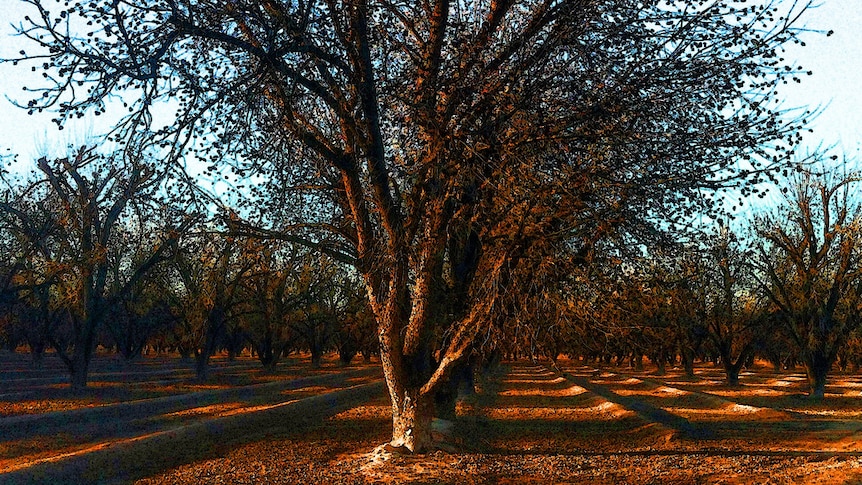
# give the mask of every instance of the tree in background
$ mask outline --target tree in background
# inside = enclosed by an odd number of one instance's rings
[[[176,272],[178,285],[174,288],[173,303],[179,322],[175,332],[182,347],[181,352],[193,352],[195,359],[195,369],[198,380],[208,380],[210,359],[221,348],[230,325],[238,325],[240,314],[252,311],[245,307],[250,303],[242,298],[243,285],[258,262],[257,246],[249,241],[238,241],[202,227],[188,238],[173,258],[173,267]]]
[[[724,226],[720,226],[718,232],[710,240],[710,244],[704,252],[700,277],[703,290],[704,324],[709,338],[720,358],[725,371],[727,383],[732,386],[738,385],[740,372],[742,368],[762,345],[769,328],[768,303],[757,288],[750,259],[754,252],[747,249],[734,233]]]
[[[22,256],[28,257],[33,277],[25,286],[40,315],[35,319],[50,329],[49,341],[68,368],[73,389],[86,388],[89,363],[96,344],[96,336],[110,311],[121,303],[151,270],[169,257],[186,226],[182,220],[171,226],[157,228],[152,226],[151,214],[160,204],[156,194],[160,185],[161,175],[141,159],[115,159],[99,156],[91,149],[82,148],[71,157],[50,161],[43,157],[36,163],[42,177],[18,188],[21,192],[8,193],[0,208],[9,217],[11,229],[23,245]],[[157,234],[140,247],[129,247],[122,236],[126,228],[139,234]]]
[[[301,284],[300,276],[303,251],[293,252],[291,247],[280,247],[275,244],[260,245],[258,265],[251,270],[250,276],[246,279],[243,299],[247,300],[254,308],[242,318],[247,338],[264,368],[268,372],[274,372],[280,359],[296,346],[297,336],[292,327],[293,319],[298,318],[299,307],[307,300],[307,288]]]
[[[756,247],[760,287],[778,309],[780,321],[799,349],[807,373],[811,396],[816,399],[823,398],[828,373],[835,362],[839,351],[852,331],[859,326],[860,306],[862,294],[862,272],[859,259],[862,254],[862,206],[857,195],[858,174],[847,172],[816,172],[805,170],[797,174],[790,186],[782,189],[787,194],[785,205],[756,220],[756,229],[763,241]]]

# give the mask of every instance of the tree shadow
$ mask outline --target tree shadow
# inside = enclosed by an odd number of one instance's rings
[[[0,475],[0,483],[105,483],[124,482],[149,476],[177,466],[217,456],[233,448],[252,441],[276,434],[288,436],[292,433],[302,432],[313,424],[366,400],[371,396],[382,394],[382,381],[372,384],[285,402],[257,412],[247,412],[197,421],[177,427],[164,427],[164,416],[149,415],[123,422],[84,423],[65,427],[66,431],[71,430],[72,441],[77,444],[98,442],[102,443],[69,453],[59,460],[37,461],[24,468]],[[269,398],[285,400],[285,396]]]

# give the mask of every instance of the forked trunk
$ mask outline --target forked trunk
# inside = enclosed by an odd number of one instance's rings
[[[739,385],[739,375],[743,366],[745,356],[739,356],[735,363],[728,353],[723,355],[721,360],[725,370],[727,385],[734,387]]]
[[[414,453],[428,449],[432,442],[431,433],[431,425],[433,414],[433,405],[429,396],[420,396],[418,389],[406,390],[400,403],[393,403],[393,426],[392,439],[390,443],[394,448],[402,447]]]
[[[728,386],[735,387],[739,385],[739,380],[740,366],[727,366],[726,369],[726,381]]]

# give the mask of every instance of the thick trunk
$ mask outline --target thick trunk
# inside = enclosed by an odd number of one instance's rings
[[[64,361],[70,374],[70,384],[72,389],[79,390],[87,388],[88,370],[95,344],[95,322],[88,320],[83,323],[81,332],[76,336],[73,349],[70,356],[65,357],[61,349],[54,347],[60,354]]]
[[[739,380],[740,366],[734,366],[726,366],[725,370],[726,372],[726,379],[727,385],[735,387],[739,385]]]
[[[272,367],[274,367],[276,359],[274,357],[274,352],[271,344],[267,342],[256,347],[257,351],[258,359],[261,363],[265,369]]]
[[[405,448],[411,452],[415,453],[427,450],[431,444],[431,424],[433,416],[433,405],[429,397],[420,395],[418,389],[411,389],[406,391],[400,403],[393,403],[393,427],[391,445],[397,448]]]
[[[681,354],[681,359],[683,364],[686,377],[693,378],[695,374],[694,373],[694,353],[689,351],[683,351]]]
[[[357,353],[354,351],[347,351],[343,350],[339,352],[339,364],[342,366],[349,366]]]
[[[87,387],[89,359],[83,352],[76,349],[76,351],[72,358],[72,367],[70,370],[70,385],[73,390],[81,390]]]
[[[209,376],[209,362],[211,354],[205,348],[202,352],[196,355],[196,368],[195,366],[196,376],[198,381],[203,382],[207,380]]]
[[[657,365],[656,375],[662,376],[666,375],[666,367],[667,361],[663,355],[659,355],[654,358],[656,367]]]
[[[222,338],[224,324],[217,315],[221,315],[221,311],[213,310],[208,318],[206,335],[204,341],[204,345],[195,353],[196,363],[196,375],[198,380],[203,382],[207,380],[209,376],[209,367],[210,359],[216,352],[221,336]]]
[[[810,391],[810,398],[817,400],[821,400],[825,394],[825,388],[827,381],[827,376],[832,364],[833,359],[829,359],[825,352],[815,351],[810,351],[806,357],[805,362],[806,370]]]
[[[821,400],[825,395],[825,387],[827,379],[827,374],[826,369],[811,369],[807,369],[810,391],[810,397],[815,400]]]
[[[270,356],[269,358],[262,361],[264,372],[268,374],[275,374],[276,370],[279,360],[276,356]]]
[[[311,362],[313,367],[318,368],[322,366],[322,351],[313,347],[311,350]]]
[[[30,344],[31,362],[33,369],[42,369],[44,364],[45,346],[40,344]]]
[[[732,360],[729,349],[722,350],[721,361],[725,370],[726,377],[726,381],[729,386],[739,386],[739,375],[746,357],[746,355],[741,355],[737,357],[736,362]]]

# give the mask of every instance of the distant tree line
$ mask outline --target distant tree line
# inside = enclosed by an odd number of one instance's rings
[[[374,318],[357,274],[349,266],[305,246],[278,239],[241,235],[231,230],[234,213],[218,219],[172,208],[164,176],[140,161],[122,161],[84,147],[67,158],[37,161],[38,175],[7,179],[0,198],[3,259],[0,263],[0,337],[7,348],[27,347],[37,367],[48,349],[55,351],[67,366],[73,388],[86,387],[88,364],[97,345],[112,350],[131,363],[145,351],[172,352],[194,361],[198,378],[207,379],[210,357],[224,350],[231,358],[244,350],[254,353],[269,373],[291,351],[309,351],[313,365],[320,365],[323,353],[335,350],[346,366],[360,353],[366,360],[378,351]],[[822,397],[830,370],[857,370],[862,364],[862,207],[857,193],[860,176],[844,165],[844,171],[822,170],[823,165],[801,166],[784,181],[782,203],[733,230],[723,221],[702,232],[696,240],[676,241],[631,252],[610,244],[586,263],[577,250],[566,260],[557,256],[531,263],[516,291],[488,316],[493,323],[475,354],[490,358],[556,358],[566,355],[599,365],[613,363],[643,370],[645,357],[662,374],[669,365],[679,365],[693,377],[695,359],[723,366],[728,384],[739,385],[740,372],[759,358],[772,362],[776,370],[805,367],[812,396]]]
[[[34,365],[39,365],[45,352],[51,348],[66,363],[73,388],[86,387],[89,363],[97,346],[112,349],[130,362],[147,350],[178,353],[185,358],[194,358],[198,378],[206,379],[210,357],[223,349],[233,356],[245,349],[254,352],[267,370],[273,371],[281,358],[296,350],[309,350],[314,365],[320,365],[323,352],[338,350],[341,362],[348,365],[359,352],[367,358],[376,351],[373,322],[356,274],[330,258],[284,242],[231,237],[218,222],[189,211],[172,209],[171,197],[164,186],[165,177],[140,160],[130,161],[98,154],[93,148],[82,148],[68,158],[38,160],[38,175],[8,180],[0,195],[0,239],[3,245],[0,278],[0,337],[11,350],[25,345],[32,354]]]
[[[727,223],[716,223],[713,230],[704,232],[696,241],[679,242],[627,258],[619,254],[553,282],[533,301],[520,333],[510,337],[508,351],[553,359],[565,353],[598,364],[628,365],[641,370],[646,356],[662,375],[668,365],[679,365],[692,377],[696,358],[723,366],[728,384],[739,385],[740,371],[760,357],[774,364],[776,371],[802,366],[806,371],[812,397],[823,397],[828,373],[836,368],[858,370],[862,362],[862,217],[859,193],[860,175],[843,168],[807,166],[788,178],[781,190],[784,196],[777,206],[732,230]],[[540,321],[531,323],[530,313],[536,314]]]

